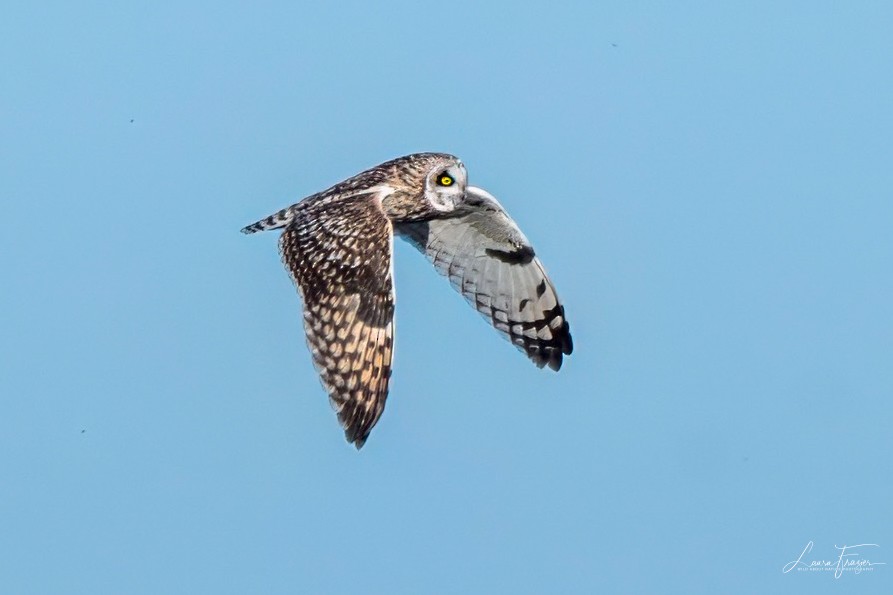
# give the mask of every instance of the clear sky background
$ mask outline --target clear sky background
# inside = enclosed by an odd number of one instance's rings
[[[420,3],[404,2],[319,3],[7,3],[0,22],[0,593],[79,593],[893,593],[893,143],[893,8],[888,2],[636,3]],[[280,263],[274,233],[244,237],[240,227],[385,159],[416,151],[450,151],[464,160],[472,183],[497,195],[535,245],[566,304],[576,349],[559,374],[535,368],[487,326],[409,244],[396,244],[397,328],[395,367],[387,410],[362,452],[347,445],[311,365],[301,329],[299,299]],[[813,540],[811,559],[837,559],[836,545],[879,544],[861,557],[888,564],[859,575],[781,571]]]

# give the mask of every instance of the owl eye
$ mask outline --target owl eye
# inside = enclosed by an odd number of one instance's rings
[[[437,183],[442,186],[450,186],[454,183],[454,179],[450,176],[446,174],[443,174],[439,176]]]

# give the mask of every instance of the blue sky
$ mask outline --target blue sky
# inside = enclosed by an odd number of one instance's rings
[[[893,423],[893,160],[893,8],[883,2],[693,3],[347,3],[325,6],[282,2],[234,4],[184,2],[175,5],[35,3],[6,6],[0,19],[0,266],[0,582],[7,593],[794,593],[890,593],[892,581]],[[576,349],[559,374],[538,370],[487,327],[409,245],[396,244],[397,328],[395,367],[387,411],[361,453],[346,444],[319,384],[302,337],[299,300],[279,261],[275,233],[243,237],[240,227],[387,158],[426,150],[456,153],[468,166],[470,181],[497,195],[535,245],[566,304]],[[781,572],[812,541],[806,560],[837,558],[835,546],[876,543],[859,556],[888,564],[863,573]]]

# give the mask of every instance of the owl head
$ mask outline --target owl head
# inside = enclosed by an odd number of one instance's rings
[[[384,182],[394,191],[383,199],[382,206],[390,217],[396,221],[428,218],[446,214],[456,209],[464,200],[467,183],[467,173],[465,167],[459,159],[452,155],[440,153],[418,153],[395,159],[378,167],[387,172]]]
[[[436,211],[443,213],[453,211],[465,196],[467,181],[467,173],[465,167],[460,160],[450,155],[443,155],[433,160],[425,173],[424,192],[423,198],[426,203]]]

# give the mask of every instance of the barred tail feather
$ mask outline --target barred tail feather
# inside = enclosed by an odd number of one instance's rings
[[[258,232],[282,228],[288,225],[293,219],[292,207],[288,207],[241,229],[242,234],[250,234]]]

